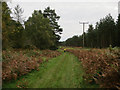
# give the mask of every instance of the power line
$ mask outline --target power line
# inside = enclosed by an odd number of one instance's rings
[[[88,24],[90,22],[79,22],[79,24],[83,24],[83,49],[84,47],[84,34],[85,24]]]

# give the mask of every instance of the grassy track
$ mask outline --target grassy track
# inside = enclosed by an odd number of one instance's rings
[[[5,88],[15,88],[17,82],[22,80],[23,78],[28,82],[27,87],[32,88],[88,88],[92,87],[93,88],[98,86],[96,85],[92,85],[86,84],[83,82],[83,78],[82,77],[84,74],[84,72],[82,68],[81,64],[74,55],[71,54],[66,52],[67,53],[64,53],[60,56],[57,57],[50,60],[49,61],[49,62],[42,64],[39,69],[41,70],[37,71],[34,71],[26,75],[19,78],[19,80],[13,81],[8,83],[4,83],[3,86]]]

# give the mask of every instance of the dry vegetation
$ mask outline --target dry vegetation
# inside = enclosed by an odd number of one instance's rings
[[[112,88],[116,88],[120,89],[120,49],[92,49],[88,50],[80,49],[68,49],[67,51],[72,53],[79,58],[79,59],[82,63],[84,69],[86,73],[86,76],[85,74],[84,79],[87,80],[85,81],[90,83],[97,82],[95,83],[100,84],[101,87]]]
[[[2,53],[3,57],[2,70],[2,77],[3,81],[9,81],[13,79],[15,79],[15,81],[18,77],[26,74],[33,70],[39,70],[39,68],[40,64],[49,60],[49,59],[57,56],[61,54],[57,51],[45,50],[42,51],[38,50],[9,50],[7,51],[3,51]],[[44,59],[45,57],[45,61]]]

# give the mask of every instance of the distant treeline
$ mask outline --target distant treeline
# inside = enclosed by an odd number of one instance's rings
[[[60,18],[61,17],[56,14],[55,10],[54,10],[49,7],[45,8],[46,9],[42,12],[41,10],[34,10],[31,17],[30,16],[26,22],[24,19],[23,14],[24,10],[18,5],[12,11],[8,6],[6,2],[1,2],[0,3],[2,3],[2,47],[3,49],[14,48],[27,48],[36,47],[40,49],[56,49],[56,48],[58,45],[60,38],[61,38],[60,35],[62,32],[63,31],[61,27],[60,29],[60,25],[58,25],[58,21]]]
[[[120,15],[119,15],[117,20],[116,23],[110,14],[108,15],[104,18],[100,19],[100,21],[96,23],[96,25],[94,29],[93,25],[89,25],[89,27],[86,33],[84,33],[85,43],[85,47],[96,48],[105,48],[110,46],[111,45],[113,47],[118,46],[116,47],[120,47]],[[66,41],[61,43],[61,45],[70,46],[81,46],[82,48],[83,44],[83,34],[79,36],[73,36],[73,37],[66,40]]]

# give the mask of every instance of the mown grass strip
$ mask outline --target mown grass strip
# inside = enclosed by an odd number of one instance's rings
[[[63,53],[61,53],[63,54],[59,56],[50,60],[49,61],[42,64],[41,65],[39,68],[39,71],[33,71],[30,73],[19,78],[18,80],[6,83],[3,84],[3,88],[17,88],[17,86],[16,85],[19,80],[20,82],[24,79],[27,83],[27,86],[25,87],[32,88],[91,88],[98,87],[98,86],[94,84],[90,85],[92,84],[87,84],[84,82],[83,75],[85,74],[81,64],[82,63],[78,61],[77,57],[76,57],[73,55],[67,52]]]

